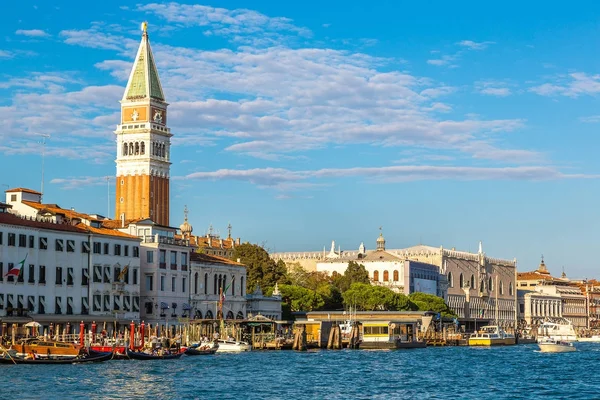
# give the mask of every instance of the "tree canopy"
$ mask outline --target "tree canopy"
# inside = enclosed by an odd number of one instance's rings
[[[386,287],[369,285],[362,283],[353,283],[350,288],[343,293],[344,304],[349,307],[354,307],[358,310],[367,311],[385,310],[390,311],[408,311],[415,310],[416,306],[403,294],[397,293]]]
[[[247,267],[247,280],[246,289],[249,294],[254,290],[257,284],[264,290],[267,291],[275,286],[275,283],[287,283],[287,269],[285,263],[281,259],[277,262],[271,259],[267,251],[262,247],[258,245],[245,243],[235,247],[232,258],[234,260],[240,259],[240,262]]]
[[[444,317],[456,317],[456,315],[445,302],[444,299],[434,295],[420,292],[411,293],[407,298],[416,305],[420,311],[431,311],[439,313]]]

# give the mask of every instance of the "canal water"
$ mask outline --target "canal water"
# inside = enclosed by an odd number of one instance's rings
[[[600,344],[579,343],[577,352],[558,354],[539,353],[536,344],[494,348],[453,347],[390,351],[351,350],[294,352],[290,351],[256,352],[189,357],[166,361],[111,361],[99,364],[54,366],[1,365],[0,369],[4,382],[0,387],[0,399],[275,399],[516,399],[600,399]]]

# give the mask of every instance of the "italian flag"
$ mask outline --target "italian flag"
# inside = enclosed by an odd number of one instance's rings
[[[10,276],[18,277],[19,276],[22,269],[27,258],[27,253],[25,257],[25,258],[14,267],[9,270],[5,275],[5,277]]]

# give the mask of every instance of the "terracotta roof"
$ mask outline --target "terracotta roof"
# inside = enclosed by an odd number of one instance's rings
[[[22,201],[22,203],[26,205],[36,209],[40,212],[47,212],[51,214],[59,215],[63,215],[69,219],[76,218],[96,221],[98,219],[87,214],[82,213],[67,209],[61,209],[58,205],[54,204],[42,204],[34,202],[28,201]]]
[[[537,271],[530,271],[528,272],[518,272],[517,275],[517,280],[552,280],[557,279],[548,274],[544,274]]]
[[[59,224],[50,222],[46,222],[38,221],[34,219],[23,218],[9,213],[0,213],[0,223],[29,227],[36,228],[79,233],[87,233],[84,230],[76,226],[71,225],[67,224]]]
[[[87,234],[91,233],[97,235],[102,235],[119,237],[140,240],[135,236],[129,235],[112,229],[96,228],[87,225],[83,223],[78,223],[77,225],[73,225],[66,223],[57,223],[41,221],[24,217],[22,217],[9,213],[0,213],[0,223],[9,224],[19,226],[60,231]]]
[[[42,195],[42,193],[36,191],[31,189],[23,188],[12,188],[14,189],[9,189],[4,192],[24,192],[32,194]]]
[[[224,257],[222,257],[200,253],[192,252],[189,260],[199,262],[217,264],[226,264],[235,266],[246,267],[242,264],[234,261]]]
[[[214,248],[233,249],[235,240],[232,238],[222,238],[224,239],[213,237],[211,239],[211,246],[209,246],[209,239],[205,236],[201,236],[189,235],[189,242],[191,246],[195,246],[201,248]],[[176,238],[183,238],[183,235],[176,235]],[[221,247],[221,239],[223,243]]]
[[[122,223],[120,219],[106,219],[101,222],[103,227],[105,228],[112,229],[117,229],[122,228]],[[124,222],[124,226],[126,227],[131,223],[133,223],[138,221],[141,219],[126,219]]]

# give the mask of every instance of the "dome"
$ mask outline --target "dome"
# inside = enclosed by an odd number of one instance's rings
[[[183,224],[180,225],[180,229],[181,233],[185,235],[187,234],[191,234],[193,230],[193,226],[188,223],[187,219],[186,219]]]
[[[183,236],[188,235],[192,233],[193,229],[192,225],[188,223],[188,213],[187,204],[184,209],[184,220],[183,224],[180,225],[180,230]]]
[[[378,243],[385,242],[385,240],[381,232],[379,236],[377,239],[377,241]]]

